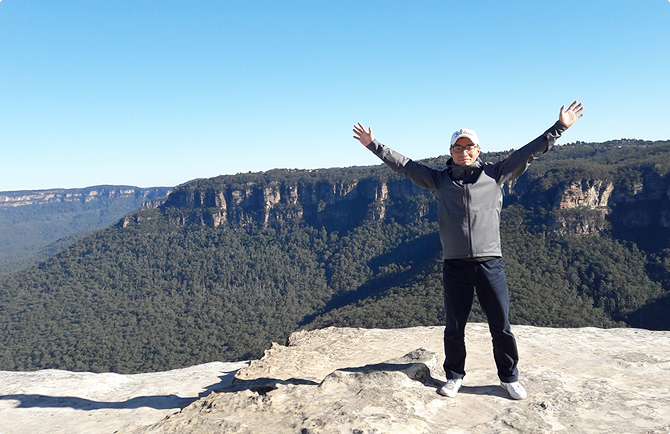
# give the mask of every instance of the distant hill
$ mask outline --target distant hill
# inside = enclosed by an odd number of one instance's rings
[[[14,271],[45,259],[93,231],[114,223],[127,214],[139,209],[143,206],[156,206],[160,203],[160,198],[166,196],[173,189],[167,187],[145,188],[126,186],[109,186],[105,185],[76,189],[60,189],[13,191],[0,192],[0,274]]]
[[[439,242],[437,238],[436,203],[432,196],[381,165],[377,166],[308,170],[281,169],[197,180],[176,188],[161,206],[128,214],[115,224],[83,238],[41,264],[0,277],[0,370],[55,368],[129,373],[176,368],[212,361],[231,361],[258,358],[272,341],[282,342],[292,331],[332,325],[375,328],[441,325],[443,321]],[[503,246],[512,302],[511,318],[514,323],[548,327],[619,326],[670,329],[670,197],[670,142],[623,140],[604,143],[575,143],[557,147],[531,165],[529,171],[507,190],[502,218]],[[445,156],[425,161],[430,165],[444,168]],[[482,155],[487,161],[503,158],[506,152]],[[475,306],[471,319],[484,321],[482,311]]]

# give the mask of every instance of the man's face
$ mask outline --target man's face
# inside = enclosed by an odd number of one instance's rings
[[[480,148],[476,145],[467,137],[461,137],[450,147],[450,152],[454,162],[459,165],[469,165],[476,161],[480,153]]]

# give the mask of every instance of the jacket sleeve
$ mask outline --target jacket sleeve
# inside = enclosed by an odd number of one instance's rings
[[[403,175],[411,180],[416,185],[434,193],[438,190],[439,183],[437,171],[414,161],[387,147],[376,140],[375,140],[366,147],[378,157],[388,166],[394,171]]]
[[[540,136],[521,148],[515,151],[504,160],[497,165],[496,176],[499,185],[502,185],[517,178],[524,173],[532,162],[551,148],[564,131],[568,129],[562,122],[558,121]]]

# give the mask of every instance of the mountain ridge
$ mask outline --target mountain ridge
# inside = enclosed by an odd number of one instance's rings
[[[121,185],[97,185],[81,188],[57,188],[30,190],[0,191],[0,207],[13,207],[33,205],[42,205],[50,203],[67,202],[87,202],[109,198],[120,198],[139,197],[146,200],[153,200],[165,197],[174,189],[171,187],[156,187],[142,188],[133,186]]]

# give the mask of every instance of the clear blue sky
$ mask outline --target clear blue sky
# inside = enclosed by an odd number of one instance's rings
[[[143,186],[172,186],[197,178],[276,168],[311,168],[379,164],[378,160],[352,138],[352,126],[357,120],[372,127],[378,139],[414,160],[446,153],[450,134],[460,126],[476,129],[485,151],[515,149],[543,132],[557,119],[560,106],[577,98],[585,104],[585,116],[565,134],[559,143],[627,138],[670,140],[670,0],[460,1],[225,1],[147,0],[141,1],[1,0],[0,13],[0,191],[117,184]]]

